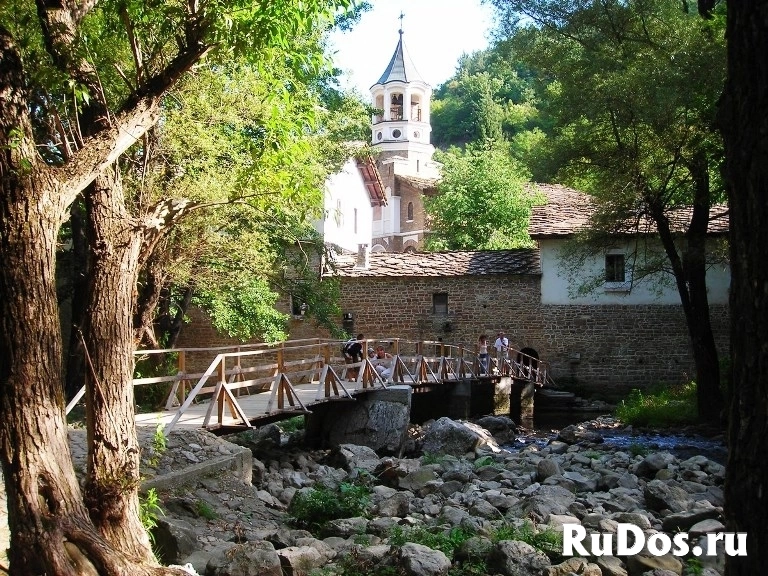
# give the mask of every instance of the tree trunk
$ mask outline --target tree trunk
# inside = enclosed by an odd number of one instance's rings
[[[731,396],[728,439],[729,447],[725,487],[727,531],[747,532],[747,556],[726,558],[726,575],[731,576],[749,576],[764,573],[768,548],[768,532],[765,527],[768,510],[768,376],[768,250],[768,100],[768,21],[768,0],[727,1],[728,74],[720,118],[726,151],[725,178],[730,204],[730,239],[731,273],[730,307],[731,321]]]
[[[138,490],[140,483],[140,457],[136,434],[133,389],[134,350],[132,320],[142,234],[126,212],[121,181],[117,168],[113,167],[100,176],[86,194],[91,270],[88,294],[88,303],[83,332],[87,348],[87,365],[86,376],[89,449],[85,501],[94,523],[104,537],[114,546],[130,556],[147,560],[153,559],[149,539],[139,520]]]
[[[704,206],[695,204],[691,224],[686,236],[687,244],[683,258],[681,258],[667,219],[659,209],[653,216],[656,222],[660,238],[672,268],[686,321],[696,370],[697,396],[697,406],[699,418],[706,421],[719,422],[722,405],[720,390],[719,362],[710,320],[706,281],[706,232],[709,213],[709,201]]]
[[[102,576],[120,575],[181,574],[179,570],[170,570],[136,561],[111,548],[95,529],[88,517],[72,464],[63,405],[61,362],[61,337],[55,279],[55,260],[57,236],[72,194],[54,178],[53,171],[40,162],[33,142],[23,68],[16,48],[9,34],[0,25],[0,263],[0,449],[0,458],[6,490],[10,533],[9,571],[14,576],[44,575],[67,576],[98,574]]]

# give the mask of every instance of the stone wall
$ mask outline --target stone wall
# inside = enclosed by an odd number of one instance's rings
[[[367,339],[387,342],[397,338],[413,341],[429,340],[457,344],[474,351],[479,334],[487,334],[491,345],[498,330],[504,330],[515,349],[532,348],[550,365],[550,374],[556,382],[576,384],[585,389],[613,396],[626,393],[632,387],[644,387],[662,382],[671,383],[684,382],[696,377],[682,307],[667,305],[621,306],[617,305],[541,305],[540,300],[540,278],[534,275],[397,278],[341,278],[341,310],[354,314],[353,334],[363,333]],[[203,312],[192,309],[189,314],[192,322],[183,328],[178,347],[236,345],[237,341],[216,334]],[[712,306],[712,323],[721,355],[728,351],[728,311],[726,306]],[[291,339],[330,336],[308,319],[293,319],[290,324]],[[448,294],[448,314],[434,314],[433,297],[436,292]],[[403,353],[412,353],[403,345]]]
[[[515,349],[532,348],[551,365],[551,374],[555,381],[568,382],[610,395],[622,394],[632,387],[644,387],[661,382],[674,383],[688,381],[696,376],[684,316],[680,306],[662,305],[629,306],[607,305],[596,306],[541,305],[538,276],[473,276],[469,277],[417,278],[342,278],[342,311],[355,314],[355,331],[375,339],[399,338],[419,340],[441,340],[474,349],[478,336],[484,332],[492,343],[498,330],[504,330]],[[728,351],[728,312],[726,306],[713,306],[712,321],[716,339],[721,355]],[[433,293],[448,293],[448,315],[434,314],[432,308]]]

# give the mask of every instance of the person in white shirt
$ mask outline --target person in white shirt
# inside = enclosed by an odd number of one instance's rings
[[[375,355],[372,361],[376,370],[385,381],[389,379],[392,375],[393,370],[392,361],[392,355],[386,352],[383,345],[377,346]]]
[[[507,371],[506,362],[508,358],[509,342],[503,331],[497,333],[497,338],[494,344],[496,351],[498,365],[501,373],[505,375]]]

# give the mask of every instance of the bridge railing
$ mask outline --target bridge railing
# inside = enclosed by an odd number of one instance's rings
[[[250,426],[249,419],[237,400],[242,394],[271,393],[266,413],[274,414],[286,411],[305,412],[306,408],[295,391],[294,384],[311,383],[317,385],[315,401],[353,397],[344,382],[354,382],[355,391],[378,387],[386,388],[388,382],[415,385],[435,384],[456,379],[474,378],[481,374],[476,348],[437,341],[415,341],[397,338],[378,340],[363,340],[364,351],[382,344],[392,358],[382,361],[365,356],[362,362],[347,364],[341,353],[342,341],[313,338],[270,344],[254,344],[204,348],[141,350],[134,353],[138,358],[149,359],[156,355],[175,355],[176,362],[175,373],[133,379],[134,386],[167,384],[170,388],[165,404],[166,411],[181,406],[165,433],[170,431],[193,403],[208,397],[212,400],[204,421],[204,427],[211,426],[216,406],[216,424],[223,425],[225,407],[238,425]],[[545,362],[511,348],[509,358],[491,358],[497,374],[528,380],[542,386],[547,380],[547,366]],[[189,356],[216,354],[203,371],[191,372],[187,370]],[[68,413],[84,394],[84,387],[66,408]],[[377,367],[383,362],[390,369],[385,378]]]

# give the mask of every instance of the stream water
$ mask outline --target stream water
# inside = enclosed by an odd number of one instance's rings
[[[603,446],[634,452],[645,451],[667,451],[682,459],[698,455],[702,455],[724,465],[727,458],[727,449],[723,435],[704,435],[696,433],[682,432],[669,433],[663,432],[634,430],[619,426],[609,427],[589,428],[603,436]],[[570,411],[554,411],[537,414],[533,421],[524,423],[514,442],[504,446],[506,450],[517,451],[533,444],[542,449],[552,439],[556,438],[559,430],[569,425],[590,422],[599,415],[595,413]]]

